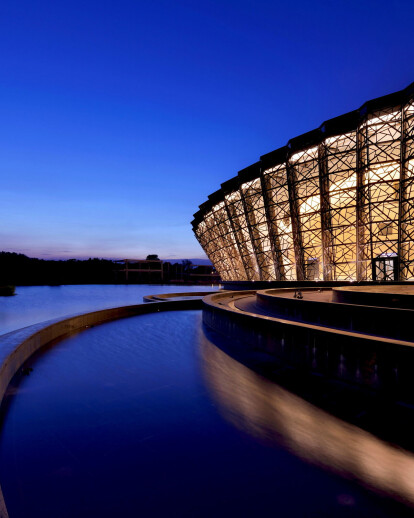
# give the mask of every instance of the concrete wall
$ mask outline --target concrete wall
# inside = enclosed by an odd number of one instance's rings
[[[242,312],[226,304],[231,298],[231,292],[209,296],[203,299],[203,323],[229,340],[244,342],[252,348],[272,354],[280,368],[293,368],[311,373],[377,390],[386,390],[391,395],[401,398],[414,405],[414,379],[412,375],[414,364],[414,350],[413,343],[361,334],[280,318]],[[253,292],[242,292],[246,294]]]
[[[362,305],[371,306],[381,306],[391,308],[414,309],[414,285],[406,283],[405,285],[396,286],[392,285],[390,286],[386,285],[365,287],[361,286],[353,286],[333,288],[333,301],[341,303]]]
[[[306,300],[306,288],[302,290],[304,298],[300,300],[281,296],[288,290],[269,290],[257,292],[257,306],[276,317],[290,319],[321,326],[325,326],[354,332],[370,334],[405,341],[414,341],[414,335],[412,324],[414,313],[411,309],[383,307],[364,305],[364,301],[357,298],[365,294],[358,292],[352,303],[345,303],[338,301],[329,302],[312,300]],[[367,297],[371,303],[375,303],[375,297],[368,293]]]
[[[344,286],[395,286],[403,286],[407,285],[407,282],[399,281],[387,281],[386,283],[378,281],[361,281],[357,283],[352,281],[303,281],[222,281],[223,289],[232,291],[249,290],[253,289],[257,290],[261,290],[277,288],[307,288],[341,287]]]

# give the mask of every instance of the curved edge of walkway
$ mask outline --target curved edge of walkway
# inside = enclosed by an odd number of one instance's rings
[[[205,296],[214,294],[219,293],[220,289],[215,291],[209,291],[191,292],[169,293],[165,294],[147,295],[143,297],[144,302],[162,302],[171,301],[194,300],[202,300]]]
[[[228,319],[234,320],[248,324],[251,330],[261,329],[265,325],[271,326],[275,328],[296,329],[300,329],[318,334],[327,336],[358,339],[362,343],[389,344],[402,347],[414,347],[414,341],[409,341],[391,338],[349,330],[338,329],[333,327],[302,322],[298,320],[291,319],[250,311],[244,311],[237,307],[236,303],[244,298],[251,298],[258,294],[265,294],[267,290],[249,290],[247,291],[227,291],[210,295],[203,298],[203,320],[206,325],[219,332],[223,332],[223,325],[228,328]],[[232,337],[237,338],[234,326],[230,326]],[[226,319],[215,318],[214,314],[224,316]],[[241,333],[245,335],[245,327]]]
[[[167,300],[163,302],[144,303],[135,305],[117,307],[86,313],[75,314],[64,318],[59,318],[32,325],[0,336],[0,405],[3,400],[4,395],[11,380],[21,367],[33,354],[52,341],[62,339],[72,333],[81,331],[93,326],[127,317],[163,311],[175,310],[202,309],[202,298],[194,296],[179,300]],[[0,518],[9,518],[8,512],[0,485]]]

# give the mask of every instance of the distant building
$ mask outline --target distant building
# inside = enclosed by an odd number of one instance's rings
[[[115,261],[116,264],[120,265],[120,269],[117,272],[119,280],[129,283],[162,283],[164,279],[163,272],[163,261],[158,259],[159,260],[129,259],[124,259],[119,261]]]
[[[162,283],[197,284],[216,284],[220,283],[220,277],[213,265],[199,265],[193,264],[189,261],[184,261],[176,263],[172,263],[158,259],[125,259],[113,262],[117,265],[116,273],[118,282],[124,282],[133,284],[142,283]]]
[[[202,284],[206,285],[211,284],[219,284],[221,280],[219,275],[213,265],[197,265],[185,261],[177,263],[164,262],[163,266],[164,272],[164,278],[166,282],[192,284]]]
[[[189,275],[189,280],[191,284],[216,284],[220,283],[220,276],[213,265],[192,265]]]

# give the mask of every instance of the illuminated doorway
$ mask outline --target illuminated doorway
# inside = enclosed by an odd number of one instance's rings
[[[309,280],[319,280],[319,259],[317,258],[310,258],[307,260],[306,267],[306,279]]]
[[[388,255],[384,254],[379,257],[374,259],[373,260],[373,281],[394,281],[398,280],[398,258],[396,254]]]

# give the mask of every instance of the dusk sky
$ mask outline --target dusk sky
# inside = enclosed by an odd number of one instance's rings
[[[0,4],[0,249],[43,258],[139,258],[155,252],[162,258],[205,258],[193,234],[190,223],[200,203],[241,169],[258,160],[261,155],[286,144],[289,139],[320,125],[323,121],[359,107],[364,101],[399,90],[414,81],[414,2],[389,0],[283,1],[126,0],[38,1],[3,0]]]

